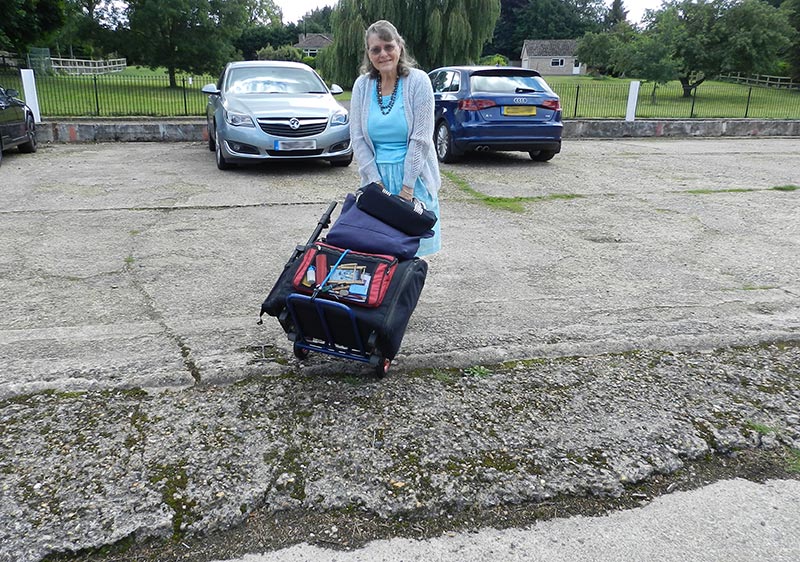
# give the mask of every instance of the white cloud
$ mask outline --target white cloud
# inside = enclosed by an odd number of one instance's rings
[[[286,24],[294,22],[295,23],[310,11],[327,6],[332,6],[336,4],[338,0],[276,0],[276,4],[281,8],[283,15],[283,20]]]

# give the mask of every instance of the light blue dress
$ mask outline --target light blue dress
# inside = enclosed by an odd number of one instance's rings
[[[382,113],[373,89],[367,123],[367,132],[375,148],[376,164],[384,187],[393,194],[401,193],[404,170],[404,161],[407,150],[408,126],[405,116],[402,91],[404,79],[399,79],[398,90],[394,104],[387,116]],[[438,198],[431,196],[421,179],[417,178],[414,187],[414,197],[424,204],[426,208],[434,213],[438,219],[433,229],[434,237],[422,239],[416,255],[420,257],[434,253],[441,249],[440,223],[441,219]],[[384,107],[389,104],[391,93],[384,95],[382,100]]]

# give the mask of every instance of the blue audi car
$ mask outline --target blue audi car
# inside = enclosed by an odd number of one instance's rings
[[[466,153],[474,151],[526,151],[534,161],[549,161],[560,151],[563,125],[560,100],[537,71],[516,67],[476,66],[452,66],[439,68],[429,73],[435,97],[435,116],[434,143],[439,160],[446,163],[454,161]]]

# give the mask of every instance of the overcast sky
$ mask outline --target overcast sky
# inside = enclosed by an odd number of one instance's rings
[[[295,22],[309,12],[316,8],[335,5],[337,0],[276,0],[276,4],[280,7],[283,13],[283,18],[285,23]],[[628,13],[628,20],[635,23],[640,21],[645,9],[657,9],[661,4],[661,0],[623,0],[623,4]],[[606,4],[610,6],[611,0],[607,0]]]

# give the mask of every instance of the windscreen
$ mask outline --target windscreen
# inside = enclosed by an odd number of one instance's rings
[[[227,82],[226,92],[234,94],[264,94],[279,93],[284,94],[323,93],[328,91],[323,82],[312,72],[301,68],[279,67],[243,67],[231,69]]]
[[[545,92],[550,93],[552,91],[543,79],[539,76],[523,74],[473,74],[470,78],[470,88],[472,92],[480,92],[502,94],[509,94],[531,92]]]

